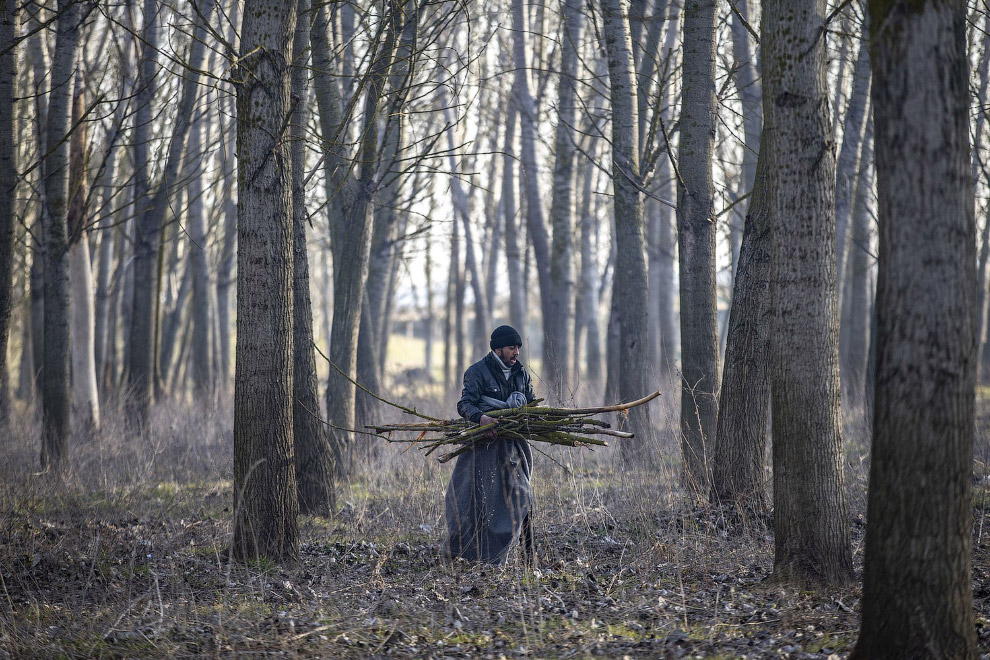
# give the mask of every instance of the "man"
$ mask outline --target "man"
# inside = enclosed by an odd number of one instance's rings
[[[448,546],[451,556],[495,564],[505,563],[511,543],[522,534],[524,555],[528,564],[535,563],[531,518],[532,491],[530,485],[532,454],[528,441],[498,434],[498,420],[486,414],[494,409],[523,406],[535,400],[530,376],[518,358],[522,342],[520,334],[507,324],[493,330],[490,342],[491,352],[467,369],[464,375],[462,395],[456,407],[461,416],[479,425],[495,425],[486,436],[477,440],[472,448],[458,457],[445,497],[445,510],[448,528]]]

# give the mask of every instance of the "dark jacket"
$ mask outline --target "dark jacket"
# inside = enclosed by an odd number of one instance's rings
[[[530,403],[536,398],[534,394],[530,376],[521,362],[517,360],[511,368],[508,381],[504,376],[501,368],[493,353],[489,352],[484,358],[473,364],[465,371],[462,394],[457,406],[457,411],[462,417],[478,424],[484,411],[480,407],[482,395],[505,401],[513,391],[522,392]]]

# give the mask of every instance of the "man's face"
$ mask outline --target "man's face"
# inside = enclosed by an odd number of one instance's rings
[[[520,346],[507,346],[496,349],[496,353],[505,365],[510,367],[514,365],[517,361],[518,356],[520,352]]]

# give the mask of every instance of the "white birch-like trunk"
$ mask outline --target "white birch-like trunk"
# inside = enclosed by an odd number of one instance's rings
[[[95,364],[95,347],[94,343],[95,313],[93,283],[90,267],[90,254],[88,241],[84,238],[73,243],[69,250],[69,280],[71,288],[71,361],[73,416],[82,427],[95,428],[100,427],[100,411]]]

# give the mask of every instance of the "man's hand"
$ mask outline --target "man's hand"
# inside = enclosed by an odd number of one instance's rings
[[[490,416],[483,414],[479,421],[479,425],[484,426],[494,423],[497,427],[498,420]],[[485,435],[493,438],[497,436],[497,428],[493,427],[486,432]]]

